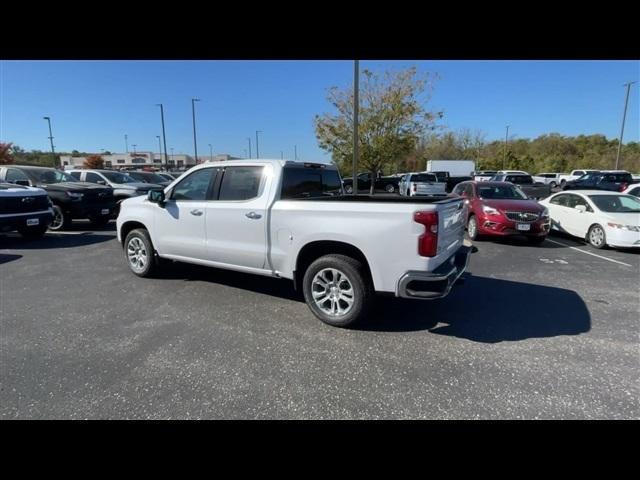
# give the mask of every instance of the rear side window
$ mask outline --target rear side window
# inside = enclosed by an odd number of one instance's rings
[[[86,174],[85,181],[93,183],[96,183],[102,179],[99,175],[93,172],[87,172]]]
[[[207,194],[212,178],[217,171],[213,168],[206,168],[192,173],[175,186],[172,192],[171,197],[173,200],[202,201],[207,199]]]
[[[335,170],[329,170],[305,168],[285,168],[283,171],[283,178],[281,196],[282,199],[290,199],[342,195],[342,186],[338,172]]]
[[[233,166],[225,169],[220,187],[219,200],[248,200],[258,196],[264,167],[260,166],[246,166],[248,167]]]
[[[13,183],[19,180],[27,181],[29,180],[26,174],[20,170],[13,168],[9,168],[6,173],[6,181],[10,183]]]
[[[567,203],[569,199],[569,194],[561,194],[551,198],[550,203],[557,205],[564,206],[568,206]]]
[[[70,175],[79,180],[80,180],[81,174],[81,172],[70,172]]]
[[[511,175],[506,177],[506,181],[516,184],[529,184],[533,183],[531,177],[523,175]]]

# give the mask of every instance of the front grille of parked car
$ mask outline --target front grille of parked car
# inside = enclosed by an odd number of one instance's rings
[[[510,220],[522,222],[533,222],[539,219],[539,214],[534,212],[506,212],[506,215]]]
[[[8,198],[3,198],[0,202],[0,214],[9,214],[26,213],[47,210],[49,207],[48,195],[36,195],[34,196],[23,196]]]

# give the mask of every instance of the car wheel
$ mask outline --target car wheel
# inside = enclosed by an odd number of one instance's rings
[[[588,232],[587,236],[587,240],[593,247],[598,249],[602,249],[606,247],[606,236],[603,227],[597,224],[591,226]]]
[[[551,187],[553,189],[557,187],[557,183],[554,181],[553,180],[550,184],[550,189]]]
[[[477,220],[475,215],[471,215],[468,220],[467,229],[469,237],[472,240],[478,240],[480,239],[480,235],[478,233],[478,227]]]
[[[353,192],[353,187],[350,185],[349,185],[345,187],[345,192],[349,194],[352,194]]]
[[[31,240],[35,240],[40,239],[44,237],[47,231],[47,227],[45,225],[44,227],[40,226],[35,228],[26,227],[24,228],[18,229],[19,233],[25,238]]]
[[[388,193],[393,193],[395,192],[395,188],[394,185],[389,184],[385,187],[385,191]]]
[[[124,252],[127,263],[132,272],[138,276],[143,277],[149,277],[153,275],[157,267],[155,260],[155,252],[147,229],[133,229],[127,236],[124,243]]]
[[[62,209],[59,205],[53,205],[53,218],[51,223],[48,228],[48,229],[52,231],[56,231],[67,230],[71,225],[71,219],[68,214],[65,214]]]
[[[369,310],[374,299],[374,293],[371,281],[362,264],[358,261],[348,256],[335,254],[321,257],[314,261],[306,270],[303,280],[303,291],[305,300],[311,311],[323,322],[336,327],[350,327],[364,318]]]
[[[546,234],[545,236],[535,237],[531,236],[527,237],[528,242],[531,244],[535,245],[539,245],[543,243],[546,238]]]

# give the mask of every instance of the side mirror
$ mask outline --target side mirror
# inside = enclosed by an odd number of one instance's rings
[[[150,190],[147,195],[147,200],[153,203],[157,203],[160,207],[164,207],[165,203],[165,195],[163,190]]]
[[[29,180],[16,180],[14,183],[17,185],[26,186],[30,186],[30,184]]]
[[[102,185],[106,185],[106,181],[102,180],[99,180],[95,183]]]
[[[581,204],[579,204],[574,207],[574,208],[580,212],[581,213],[583,213],[587,211],[586,206]]]

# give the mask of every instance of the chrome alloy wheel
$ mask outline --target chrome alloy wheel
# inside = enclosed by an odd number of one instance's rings
[[[596,226],[591,229],[589,236],[590,243],[594,246],[599,247],[603,244],[604,240],[604,232],[602,228],[598,226]]]
[[[128,259],[130,266],[135,272],[139,273],[143,271],[147,264],[148,260],[148,256],[146,248],[144,244],[140,238],[132,237],[127,246],[127,253]]]
[[[327,268],[318,272],[314,277],[311,284],[311,288],[314,301],[317,307],[323,312],[328,315],[335,316],[341,316],[347,314],[353,306],[354,302],[354,293],[352,283],[348,277],[342,272],[334,268]]]
[[[60,207],[54,204],[53,211],[53,218],[51,223],[49,226],[49,230],[59,230],[63,227],[64,219],[63,213]]]

